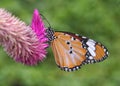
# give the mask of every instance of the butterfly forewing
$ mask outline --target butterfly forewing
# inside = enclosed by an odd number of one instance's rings
[[[60,32],[55,32],[54,34],[55,38],[51,43],[52,48],[55,58],[56,64],[62,69],[66,71],[75,70],[79,68],[85,60],[86,59],[85,55],[87,51],[82,46],[82,42],[76,37],[74,37],[66,33]]]

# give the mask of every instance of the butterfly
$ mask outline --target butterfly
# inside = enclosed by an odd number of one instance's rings
[[[49,40],[50,44],[52,48],[53,53],[55,58],[55,61],[59,68],[61,68],[61,70],[68,71],[68,72],[73,71],[80,69],[82,65],[94,63],[103,61],[104,60],[108,57],[108,51],[106,47],[100,43],[86,37],[78,35],[79,34],[74,34],[74,33],[58,31],[58,32],[53,30],[53,29],[49,27],[46,31],[47,32],[47,36]]]

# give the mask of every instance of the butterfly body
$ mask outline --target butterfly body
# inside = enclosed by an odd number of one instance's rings
[[[50,28],[48,28],[47,31],[47,36],[50,42],[50,44],[52,48],[56,63],[58,66],[59,67],[63,70],[67,71],[71,71],[78,70],[81,66],[85,64],[89,64],[99,62],[105,60],[108,55],[108,50],[100,43],[96,42],[93,40],[83,36],[80,36],[80,35],[67,32],[60,32],[54,31]]]

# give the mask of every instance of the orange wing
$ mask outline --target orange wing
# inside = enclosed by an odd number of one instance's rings
[[[56,63],[61,69],[67,71],[71,71],[79,69],[80,67],[86,59],[85,53],[86,55],[87,51],[85,48],[83,48],[82,42],[76,37],[78,36],[74,36],[74,37],[66,33],[59,32],[55,32],[54,35],[55,38],[52,42],[51,40],[51,44],[54,55]]]
[[[78,70],[82,64],[87,64],[99,62],[105,60],[108,55],[108,50],[101,44],[97,42],[96,42],[93,40],[83,36],[80,36],[76,34],[65,32],[54,32],[53,37],[49,36],[51,41],[50,40],[51,44],[51,45],[55,59],[57,65],[63,70],[67,71],[71,71]]]

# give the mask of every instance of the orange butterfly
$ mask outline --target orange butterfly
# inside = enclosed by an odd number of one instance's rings
[[[97,42],[93,40],[83,36],[79,36],[78,34],[75,34],[67,32],[56,32],[52,30],[54,29],[49,28],[45,31],[47,32],[47,36],[50,42],[50,44],[52,48],[56,63],[62,70],[70,72],[71,71],[77,70],[81,68],[80,67],[84,64],[87,64],[94,63],[102,61],[108,57],[108,51],[102,44]]]

